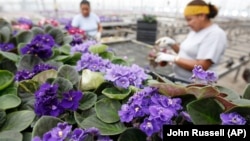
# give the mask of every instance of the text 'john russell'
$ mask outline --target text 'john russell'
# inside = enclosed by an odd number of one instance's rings
[[[175,130],[169,129],[169,133],[168,131],[167,136],[224,136],[224,129],[220,129],[215,131],[209,131],[203,130],[193,129],[190,131],[184,130],[184,131],[179,129]]]

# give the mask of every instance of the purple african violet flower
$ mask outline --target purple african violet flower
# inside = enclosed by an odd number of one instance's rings
[[[211,71],[207,71],[207,75],[206,79],[208,83],[212,83],[217,81],[218,79],[218,78],[215,74],[215,73]]]
[[[128,88],[130,84],[129,81],[130,80],[126,77],[120,77],[122,78],[118,78],[115,82],[115,85],[120,86],[118,87]]]
[[[72,126],[67,124],[68,123],[59,123],[58,122],[57,127],[53,128],[52,130],[48,132],[43,136],[43,140],[50,141],[50,140],[53,141],[65,141],[69,136],[71,132]]]
[[[94,41],[90,40],[89,41],[85,41],[84,43],[74,45],[71,49],[71,53],[73,54],[77,52],[84,53],[89,53],[89,50],[88,50],[90,46],[97,44],[96,43],[96,41],[92,40]]]
[[[37,74],[44,71],[48,70],[53,69],[57,70],[57,68],[48,64],[44,64],[40,63],[42,64],[38,64],[33,67],[33,70],[22,70],[17,72],[15,76],[15,80],[18,81],[27,80],[32,78]]]
[[[162,95],[159,93],[157,88],[153,87],[146,87],[141,90],[137,92],[131,97],[129,99],[127,103],[122,105],[120,112],[119,110],[118,112],[121,122],[131,122],[134,126],[138,127],[138,125],[143,118],[144,122],[140,125],[140,129],[145,132],[148,136],[150,136],[154,133],[158,133],[163,125],[166,124],[173,124],[173,123],[172,119],[178,115],[179,110],[183,109],[182,108],[181,103],[181,99],[177,98],[172,98]]]
[[[84,140],[85,136],[86,138],[86,132],[82,129],[80,128],[76,128],[72,133],[70,137],[70,141],[80,141]]]
[[[10,43],[1,43],[0,46],[0,50],[3,51],[7,51],[5,52],[13,50],[15,48],[14,44]]]
[[[92,127],[87,129],[86,128],[85,132],[92,135],[93,136],[99,136],[100,134],[100,132],[98,128]]]
[[[140,129],[146,133],[148,137],[149,136],[150,136],[154,133],[159,132],[161,128],[158,124],[156,120],[150,120],[147,118],[145,118],[143,122],[140,126]]]
[[[97,141],[114,141],[111,139],[107,136],[98,136],[98,137]]]
[[[192,71],[193,73],[193,75],[191,79],[195,80],[201,82],[199,83],[211,84],[217,81],[218,78],[215,73],[211,71],[207,71],[203,70],[202,66],[198,65],[196,65]]]
[[[63,98],[61,103],[61,107],[63,107],[65,109],[73,110],[73,111],[77,110],[78,106],[79,106],[79,102],[82,98],[83,97],[83,93],[80,91],[74,91],[72,90],[63,94]]]
[[[40,86],[40,87],[35,93],[35,102],[34,104],[35,112],[38,116],[47,115],[55,116],[56,117],[60,115],[63,111],[63,110],[60,106],[59,100],[57,98],[58,85],[53,85],[46,83],[45,83]]]
[[[192,71],[193,75],[193,77],[203,80],[205,80],[207,76],[207,74],[205,70],[203,70],[202,66],[198,65],[196,65]]]
[[[81,60],[80,59],[77,63],[76,69],[79,71],[86,69],[88,69],[95,72],[105,72],[106,70],[107,69],[111,67],[111,62],[107,60],[102,59],[100,56],[94,54],[88,53],[86,53],[82,55]]]
[[[142,86],[143,81],[147,79],[147,75],[145,74],[144,70],[137,65],[132,65],[131,67],[118,65],[112,65],[110,69],[108,69],[106,75],[105,74],[105,79],[112,82],[117,86],[121,88],[128,88],[131,84],[131,86],[140,87]]]
[[[30,26],[34,25],[33,24],[32,20],[27,18],[22,17],[17,20],[18,24],[25,24]]]
[[[133,120],[134,115],[134,111],[130,109],[129,105],[125,104],[123,105],[122,106],[120,111],[118,111],[118,115],[120,116],[120,120],[123,122],[127,122],[127,123]]]
[[[51,35],[47,34],[40,34],[36,35],[32,40],[31,43],[34,42],[35,43],[39,42],[43,44],[47,45],[52,48],[55,44],[55,41]]]
[[[35,65],[32,72],[36,74],[40,73],[41,72],[52,69],[57,70],[57,68],[53,66],[48,64],[44,64],[40,63],[40,64]]]
[[[44,44],[40,42],[36,41],[37,42],[33,42],[29,44],[28,44],[22,48],[21,49],[21,53],[24,54],[31,54],[39,57],[43,59],[46,59],[52,56],[53,52],[52,53],[52,48],[46,44]]]
[[[224,113],[220,114],[220,117],[222,121],[222,125],[245,125],[246,123],[246,119],[237,113],[235,112],[231,113]]]
[[[79,45],[83,43],[83,37],[82,36],[78,34],[74,34],[73,37],[73,39],[70,44],[72,46]]]
[[[53,53],[52,48],[55,44],[54,38],[47,34],[43,35],[38,34],[40,35],[37,35],[33,38],[31,42],[22,48],[21,49],[21,53],[24,54],[31,54],[39,57],[43,59],[46,59],[52,56]]]
[[[183,118],[189,122],[192,122],[191,116],[185,111],[182,111],[180,114]]]
[[[15,75],[15,79],[16,81],[20,81],[27,80],[33,78],[34,75],[36,75],[32,72],[28,70],[21,70],[23,71],[18,71]]]
[[[39,137],[37,136],[33,138],[32,141],[41,141],[43,140]]]
[[[163,124],[166,123],[171,123],[171,119],[174,117],[175,111],[170,109],[171,108],[166,108],[158,106],[159,105],[153,105],[155,106],[150,106],[149,109],[150,115],[149,119],[152,120],[158,120],[158,122],[162,122]]]

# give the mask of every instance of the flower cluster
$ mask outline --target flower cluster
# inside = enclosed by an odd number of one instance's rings
[[[55,43],[53,37],[47,34],[44,35],[40,34],[34,37],[31,42],[22,48],[21,49],[21,53],[24,54],[32,54],[37,56],[43,59],[46,59],[52,56],[53,53],[52,48],[54,47]]]
[[[14,44],[10,43],[0,43],[0,50],[2,51],[6,51],[7,52],[13,50],[15,48]]]
[[[96,41],[92,40],[87,40],[89,41],[85,41],[84,43],[79,44],[75,44],[71,49],[71,53],[74,54],[75,52],[79,52],[85,54],[83,53],[88,53],[89,52],[88,48],[89,50],[89,47],[96,44]]]
[[[26,18],[22,17],[21,17],[17,20],[18,24],[25,25],[29,25],[27,26],[32,27],[33,23],[31,19]]]
[[[52,69],[55,69],[56,71],[57,68],[48,64],[44,64],[40,63],[42,64],[38,64],[34,66],[32,70],[22,70],[17,72],[15,76],[15,80],[18,81],[27,80],[32,78],[37,74],[44,71]]]
[[[147,79],[147,77],[146,73],[145,73],[143,68],[139,67],[140,66],[133,64],[135,65],[129,66],[131,67],[126,66],[116,65],[112,65],[112,67],[111,68],[107,70],[107,72],[105,76],[105,79],[112,82],[118,87],[123,88],[127,88],[130,86],[141,87],[143,82],[143,81]]]
[[[97,138],[98,141],[111,141],[108,136],[101,136],[99,131],[100,130],[94,127],[86,129],[76,128],[73,131],[72,126],[65,122],[63,123],[58,123],[56,127],[52,128],[51,130],[47,132],[43,135],[42,139],[39,137],[37,136],[31,140],[34,141],[83,141],[88,140],[89,137],[93,138]]]
[[[82,30],[78,28],[74,27],[70,27],[68,30],[68,33],[72,35],[78,34],[83,35],[85,35],[85,32]]]
[[[41,26],[43,26],[47,24],[51,25],[55,27],[57,27],[59,25],[58,21],[57,21],[53,19],[44,19],[40,21],[39,21],[38,25]]]
[[[161,131],[162,125],[167,124],[173,124],[172,119],[176,116],[178,115],[179,110],[183,109],[182,108],[181,103],[181,99],[177,98],[172,98],[159,94],[158,89],[153,87],[145,87],[144,89],[138,92],[131,97],[130,98],[126,104],[122,105],[121,109],[118,113],[122,122],[128,122],[126,123],[132,122],[134,126],[137,126],[149,136],[150,136],[155,133],[159,133]],[[143,120],[142,124],[140,121]]]
[[[108,60],[104,59],[97,55],[90,53],[86,53],[82,55],[81,60],[80,59],[77,63],[76,69],[79,71],[86,69],[88,69],[95,72],[106,72],[107,69],[111,68],[111,62]]]
[[[206,71],[201,67],[203,66],[197,65],[196,65],[192,71],[193,75],[191,79],[197,81],[198,81],[205,84],[211,84],[216,82],[218,78],[214,72],[210,71]]]
[[[235,112],[231,113],[224,113],[220,114],[220,118],[222,121],[222,125],[245,125],[246,123],[246,119],[237,113]]]
[[[70,44],[72,46],[78,45],[83,43],[83,36],[79,34],[72,35],[73,37],[73,39]]]
[[[39,116],[48,115],[57,117],[58,116],[62,114],[65,110],[69,110],[76,111],[79,105],[79,102],[82,98],[83,97],[83,93],[79,91],[75,91],[71,90],[62,94],[62,99],[60,99],[58,92],[59,85],[55,84],[44,83],[44,84],[40,86],[39,91],[38,89],[35,93],[35,105],[34,103],[35,113]]]

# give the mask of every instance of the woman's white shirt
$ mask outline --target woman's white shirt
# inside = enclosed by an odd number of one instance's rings
[[[181,58],[189,59],[194,60],[205,60],[210,59],[213,63],[209,70],[214,71],[216,74],[217,72],[216,68],[222,57],[226,48],[227,48],[227,39],[226,34],[217,24],[213,24],[208,27],[198,32],[192,31],[188,34],[187,38],[180,44],[180,49],[178,55]],[[173,67],[173,70],[175,74],[175,77],[183,80],[190,81],[191,75],[192,77],[192,72],[186,70],[179,66],[175,64]]]

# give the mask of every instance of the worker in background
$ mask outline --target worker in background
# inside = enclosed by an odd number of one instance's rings
[[[82,0],[80,4],[81,14],[76,15],[73,19],[71,24],[74,28],[75,27],[79,28],[85,31],[89,36],[93,37],[98,41],[100,41],[101,38],[102,28],[99,17],[94,13],[91,12],[91,9],[90,2],[86,0]]]
[[[164,61],[173,63],[173,71],[175,75],[175,78],[190,82],[190,78],[192,77],[192,70],[195,65],[201,65],[204,70],[209,70],[213,71],[217,74],[216,67],[220,61],[221,58],[227,46],[227,38],[225,33],[217,24],[213,23],[211,19],[215,18],[218,13],[218,9],[213,5],[209,3],[209,4],[201,0],[193,0],[187,5],[184,11],[184,15],[188,25],[191,29],[190,33],[189,33],[184,41],[179,45],[176,42],[176,41],[168,37],[164,37],[157,40],[156,43],[161,47],[168,47],[172,48],[178,55],[167,54],[161,52],[157,54],[155,61],[160,62]]]

